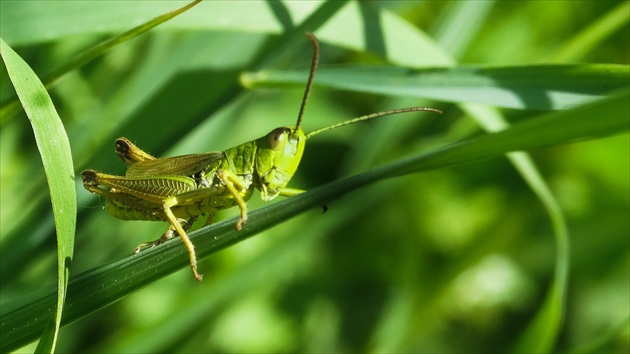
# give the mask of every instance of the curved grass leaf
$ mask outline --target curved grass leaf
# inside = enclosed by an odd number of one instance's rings
[[[81,53],[45,77],[44,81],[45,88],[49,88],[57,82],[56,81],[69,72],[82,66],[105,53],[118,45],[131,39],[165,22],[188,10],[200,2],[202,0],[195,0],[176,10],[165,13],[152,19],[121,34],[108,39]],[[11,101],[2,107],[0,113],[1,117],[0,124],[13,116],[19,108],[17,101]],[[60,2],[63,6],[67,5],[67,3]],[[77,3],[72,3],[73,7]],[[66,26],[57,26],[61,28]],[[56,1],[51,4],[56,4]]]
[[[326,68],[319,70],[315,85],[345,90],[396,96],[420,97],[448,102],[471,102],[507,108],[542,110],[566,109],[603,97],[612,91],[627,86],[630,79],[630,67],[625,65],[603,64],[587,64],[585,65],[540,65],[508,67],[463,66],[452,68],[440,68],[418,69],[395,67],[360,67]],[[304,72],[294,71],[266,71],[258,73],[247,73],[242,76],[243,84],[249,87],[268,86],[303,83]]]
[[[48,2],[45,7],[38,1],[3,3],[0,18],[3,24],[3,33],[5,40],[15,45],[28,45],[52,41],[79,34],[83,35],[87,34],[100,35],[126,31],[130,28],[138,26],[147,26],[159,18],[166,16],[170,18],[197,4],[200,0],[195,1],[161,2],[130,1],[124,2],[74,2],[54,1]],[[196,16],[191,16],[185,21],[179,22],[179,27],[192,27],[197,28],[203,20],[208,27],[215,18],[218,23],[226,19],[218,14],[228,15],[229,6],[208,2],[204,2],[204,9]],[[207,16],[210,11],[216,11],[218,16]],[[178,5],[182,7],[174,12],[169,12]],[[243,13],[234,14],[233,10],[231,16],[242,15]],[[252,13],[257,9],[251,8]],[[155,24],[164,22],[164,19]]]
[[[585,140],[622,132],[628,130],[630,109],[627,104],[629,92],[625,90],[612,97],[573,109],[544,115],[497,133],[488,134],[451,145],[430,153],[411,156],[372,170],[313,189],[305,193],[250,212],[248,224],[238,233],[233,230],[235,219],[226,220],[190,233],[190,238],[196,246],[198,257],[202,258],[243,240],[314,207],[327,203],[365,185],[389,178],[438,168],[458,165],[501,156],[507,152],[533,149]],[[135,291],[171,273],[188,266],[188,259],[185,248],[177,240],[77,275],[71,279],[64,323],[68,323],[110,304]],[[7,329],[1,350],[5,351],[14,349],[35,339],[40,328],[38,319],[45,317],[53,299],[51,294],[42,297],[23,307],[2,314],[0,326]],[[28,319],[31,325],[24,325]]]
[[[563,323],[569,268],[569,236],[565,219],[563,212],[550,189],[528,153],[522,152],[511,152],[506,155],[513,165],[540,200],[549,215],[554,231],[556,250],[554,278],[543,305],[533,321],[521,337],[520,348],[516,351],[525,352],[530,351],[547,352],[552,350],[562,327]],[[470,115],[476,117],[481,125],[488,131],[499,131],[506,128],[507,124],[497,109],[473,104],[462,104],[461,107]],[[532,337],[537,339],[532,342]]]
[[[198,4],[202,0],[194,0],[186,5],[173,11],[167,12],[156,17],[119,35],[110,38],[85,51],[49,75],[46,80],[46,86],[52,85],[59,78],[66,73],[82,66],[97,57],[102,55],[113,48],[120,44],[140,35],[161,24],[172,19],[188,10]]]
[[[529,154],[524,152],[513,152],[506,155],[512,164],[544,205],[550,217],[554,232],[556,248],[556,263],[553,283],[545,298],[545,305],[541,307],[526,331],[520,337],[521,351],[528,351],[534,349],[542,351],[551,351],[563,326],[565,303],[565,298],[569,268],[569,237],[563,212],[547,184]],[[467,38],[472,38],[478,35],[478,31],[481,25],[486,19],[493,2],[483,2],[484,6],[472,6],[468,3],[453,3],[446,14],[454,17],[442,24],[446,30],[439,27],[432,34],[441,47],[459,57],[468,46]],[[497,108],[470,103],[458,105],[473,118],[487,131],[493,132],[503,130],[509,125]],[[535,336],[541,339],[533,342],[529,341],[530,336]],[[539,325],[541,319],[547,319],[544,327]],[[546,92],[550,87],[543,88],[539,87],[538,91]],[[516,83],[519,87],[528,80]],[[463,32],[465,35],[457,35]],[[466,28],[464,32],[460,30]]]
[[[44,334],[37,349],[38,352],[53,352],[55,347],[58,332],[60,325],[69,276],[69,269],[72,262],[73,255],[77,208],[76,195],[74,180],[74,171],[69,141],[62,123],[44,86],[32,70],[4,41],[0,38],[1,52],[7,71],[22,105],[31,123],[35,138],[41,157],[49,188],[57,238],[58,276],[56,300],[50,304],[48,313],[40,321],[46,328],[39,328],[38,335],[44,330]]]

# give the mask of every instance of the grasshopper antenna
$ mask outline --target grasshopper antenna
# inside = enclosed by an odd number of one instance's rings
[[[434,112],[435,113],[442,114],[442,111],[433,108],[421,107],[412,107],[408,108],[399,109],[384,111],[358,117],[336,124],[319,129],[311,132],[305,135],[306,139],[323,132],[340,127],[376,118],[403,113],[415,112],[422,111]]]
[[[309,32],[305,32],[305,34],[312,43],[313,45],[313,56],[309,75],[306,87],[300,109],[298,116],[297,123],[295,128],[296,132],[300,127],[308,98],[309,97],[315,73],[318,65],[319,57],[319,44],[315,36]]]

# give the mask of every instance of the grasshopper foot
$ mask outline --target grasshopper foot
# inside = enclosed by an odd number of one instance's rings
[[[241,230],[243,225],[246,223],[247,219],[245,216],[245,218],[238,219],[240,220],[235,224],[235,227],[234,227],[236,231],[240,231]]]
[[[197,266],[193,267],[191,266],[193,274],[193,275],[197,281],[201,282],[203,279],[203,275],[198,273],[196,267]]]
[[[156,246],[162,242],[160,242],[161,238],[160,240],[156,240],[151,242],[144,242],[140,244],[135,248],[134,253],[136,254],[140,252],[143,248],[147,247],[152,248]]]
[[[134,253],[136,254],[140,252],[144,247],[148,247],[152,248],[157,246],[158,245],[163,243],[172,238],[174,234],[174,232],[173,228],[169,228],[160,238],[154,241],[144,242],[140,244],[135,248]]]
[[[134,253],[139,253],[142,249],[146,247],[151,248],[155,247],[160,244],[168,240],[163,237],[160,238],[160,239],[153,241],[148,242],[144,242],[140,244],[135,248]]]
[[[197,268],[197,262],[196,255],[193,249],[192,253],[189,253],[190,260],[190,264],[193,275],[196,280],[200,282],[203,280],[203,275],[198,273]]]

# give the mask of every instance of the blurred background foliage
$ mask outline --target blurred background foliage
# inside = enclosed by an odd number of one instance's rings
[[[512,347],[541,305],[553,274],[555,245],[548,214],[506,158],[487,161],[389,180],[360,190],[330,204],[326,215],[315,209],[199,262],[205,281],[196,284],[186,268],[61,329],[57,352],[321,352],[325,351],[450,352],[502,351]],[[238,81],[241,73],[265,68],[266,50],[291,23],[299,23],[318,6],[318,2],[286,3],[288,13],[272,2],[216,2],[201,5],[172,21],[126,43],[66,76],[50,91],[71,142],[77,174],[87,168],[123,175],[125,165],[114,156],[113,140],[124,135],[155,156],[165,156],[223,149],[260,137],[275,127],[293,124],[299,108],[303,86],[244,90]],[[571,243],[569,290],[565,301],[566,318],[556,346],[558,352],[627,352],[630,344],[629,137],[625,134],[532,152],[532,156],[566,215]],[[396,19],[397,23],[449,43],[444,49],[461,63],[511,65],[550,63],[630,63],[630,37],[627,19],[615,22],[610,16],[627,1],[526,1],[512,2],[378,1],[360,3]],[[397,117],[324,134],[310,141],[292,187],[309,189],[415,151],[429,150],[481,132],[465,112],[451,104],[324,89],[316,85],[309,102],[304,122],[307,131],[370,112],[406,106],[424,105],[445,110],[442,116]],[[1,142],[1,302],[23,298],[55,281],[54,226],[41,165],[27,119],[2,117]],[[2,2],[2,37],[43,77],[79,51],[175,7],[173,2],[154,2],[151,9],[141,2],[55,2],[65,16],[43,17],[51,2]],[[103,201],[84,191],[78,180],[79,208],[73,274],[112,262],[130,254],[138,243],[157,238],[167,226],[162,223],[118,221],[102,210]],[[339,36],[331,35],[331,26],[315,32],[322,44],[321,68],[342,64],[384,63],[384,54],[344,44],[362,25],[359,19],[334,26]],[[306,39],[274,64],[274,69],[306,69],[310,63],[311,49]],[[541,113],[525,110],[502,110],[510,122]],[[4,70],[1,83],[3,103],[14,94]],[[398,39],[387,42],[387,48],[406,51],[403,31]],[[601,37],[585,35],[584,29],[610,26]],[[248,204],[251,211],[264,205],[255,195]],[[7,14],[20,17],[21,25],[12,27]],[[236,215],[233,209],[219,214],[219,219]],[[378,137],[386,134],[388,141],[378,145]],[[469,16],[457,17],[464,5]],[[19,351],[32,352],[34,343]],[[27,19],[47,18],[49,23]]]

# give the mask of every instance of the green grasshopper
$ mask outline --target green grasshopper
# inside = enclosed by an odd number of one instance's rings
[[[305,191],[286,187],[299,165],[307,139],[327,130],[379,117],[407,112],[426,111],[441,113],[438,109],[416,107],[385,111],[359,117],[305,134],[301,128],[302,118],[319,59],[319,45],[313,34],[305,33],[313,45],[314,51],[309,75],[296,125],[276,128],[263,137],[220,152],[210,152],[163,158],[157,158],[143,151],[126,138],[117,138],[115,152],[128,166],[125,176],[110,175],[91,170],[82,171],[83,185],[88,191],[106,197],[105,206],[111,215],[122,220],[136,220],[167,221],[170,225],[167,231],[158,240],[142,243],[135,248],[136,253],[146,246],[156,246],[168,240],[177,232],[188,251],[192,273],[199,282],[203,277],[198,273],[195,249],[186,232],[200,215],[208,215],[206,225],[212,223],[215,213],[219,210],[239,206],[240,216],[234,227],[238,232],[247,221],[247,202],[255,189],[259,189],[262,201],[270,201],[279,195],[287,197],[294,196]]]

